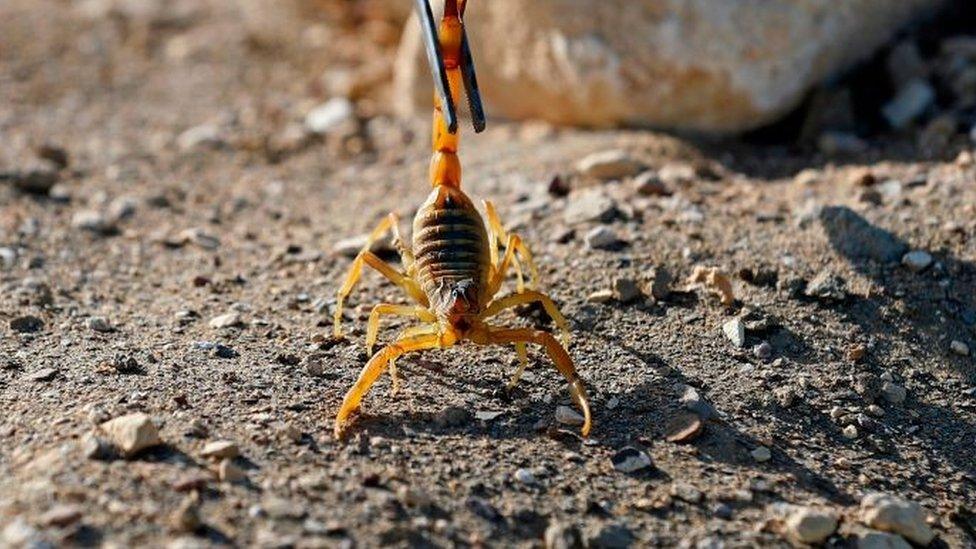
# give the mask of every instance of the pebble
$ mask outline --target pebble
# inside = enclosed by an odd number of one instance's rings
[[[911,549],[912,546],[899,535],[885,532],[875,531],[869,531],[859,534],[857,541],[857,549]]]
[[[864,497],[861,502],[861,518],[864,523],[873,528],[884,531],[898,534],[921,546],[926,546],[935,538],[935,532],[928,526],[923,509],[916,503],[889,494],[873,493]]]
[[[617,277],[613,283],[613,292],[616,299],[622,303],[628,303],[638,298],[641,294],[640,288],[634,279],[626,277]]]
[[[624,150],[613,149],[590,154],[581,159],[576,166],[578,172],[582,175],[596,179],[607,180],[620,179],[636,175],[645,167]]]
[[[704,497],[703,493],[699,489],[692,485],[684,482],[675,482],[670,486],[669,491],[670,495],[683,501],[694,504],[700,503]]]
[[[53,507],[41,515],[38,520],[40,524],[46,526],[65,527],[78,521],[83,515],[82,509],[78,505],[62,504],[58,504]]]
[[[355,258],[366,244],[368,240],[369,234],[363,234],[340,240],[333,245],[332,251],[334,254],[350,258]],[[376,253],[388,253],[394,251],[392,236],[388,236],[374,241],[369,250]]]
[[[614,230],[605,226],[596,226],[585,234],[585,241],[588,246],[593,249],[603,249],[607,250],[616,248],[622,244],[622,241]]]
[[[829,271],[823,270],[816,275],[807,285],[803,295],[824,301],[842,301],[847,297],[846,282],[841,278],[833,274]]]
[[[114,330],[113,326],[109,323],[107,319],[103,317],[92,317],[88,319],[87,325],[89,329],[97,332],[104,333],[112,332]]]
[[[773,348],[767,341],[763,341],[757,345],[753,347],[753,355],[757,358],[761,360],[766,360],[770,358],[773,353]]]
[[[216,458],[220,459],[227,458],[237,458],[240,454],[239,446],[235,442],[226,440],[219,440],[207,443],[201,452],[201,455],[206,458]]]
[[[132,413],[102,423],[100,427],[114,446],[118,448],[125,456],[130,457],[145,449],[162,444],[157,428],[146,413]]]
[[[515,471],[514,476],[517,481],[521,483],[526,485],[533,486],[538,484],[537,480],[534,475],[530,470],[524,468],[520,468]]]
[[[230,459],[225,458],[220,463],[218,467],[218,477],[221,481],[231,483],[242,482],[246,477],[246,473]]]
[[[225,143],[221,135],[220,128],[212,124],[204,124],[192,127],[180,133],[176,141],[178,147],[183,151],[189,151],[200,148],[208,148],[213,149],[221,147]]]
[[[797,542],[807,544],[821,544],[838,529],[838,518],[830,512],[808,507],[799,507],[790,513],[783,524],[787,537]]]
[[[689,183],[695,180],[697,174],[695,168],[689,164],[678,162],[669,162],[659,169],[658,175],[664,183],[671,185],[680,185]]]
[[[583,549],[583,542],[581,534],[578,528],[574,525],[557,521],[552,521],[546,529],[544,535],[544,539],[545,549]]]
[[[685,409],[695,413],[702,419],[706,420],[716,416],[717,413],[713,406],[702,398],[697,390],[692,386],[678,383],[676,387],[682,394],[679,400]]]
[[[170,522],[173,528],[178,531],[189,532],[195,531],[201,527],[202,523],[199,511],[199,506],[192,497],[186,497],[180,504],[170,517]]]
[[[14,188],[23,193],[39,195],[47,195],[52,187],[58,182],[60,177],[57,167],[52,162],[39,162],[25,170],[15,173],[12,181]]]
[[[888,123],[895,129],[905,128],[922,115],[935,101],[935,90],[924,78],[916,78],[911,81],[901,88],[892,100],[882,107],[882,113]]]
[[[116,230],[115,226],[101,213],[93,210],[84,210],[76,212],[72,217],[71,224],[72,228],[88,231],[96,234],[103,235],[113,234]]]
[[[566,207],[563,213],[563,218],[567,225],[576,225],[589,222],[596,222],[607,223],[613,220],[617,213],[616,202],[597,187],[596,189],[585,189],[578,192],[572,192],[568,197]]]
[[[635,180],[635,189],[638,194],[645,196],[671,196],[672,193],[668,186],[664,183],[657,173],[653,171],[645,171],[638,175]]]
[[[215,344],[212,349],[213,349],[213,355],[218,358],[225,359],[232,359],[238,357],[239,353],[232,348],[228,346],[221,344]]]
[[[637,448],[628,446],[623,448],[615,453],[611,458],[614,469],[620,472],[627,473],[632,473],[646,469],[651,468],[653,463],[647,453]]]
[[[875,404],[870,404],[872,405],[867,406],[865,410],[870,415],[876,417],[880,417],[884,416],[885,412],[883,408]]]
[[[685,413],[681,413],[669,421],[665,429],[666,435],[665,437],[668,442],[679,443],[690,442],[697,438],[704,429],[704,422],[695,414]]]
[[[671,285],[674,279],[669,270],[663,267],[659,266],[651,269],[647,274],[649,281],[649,293],[655,300],[662,301],[667,299],[671,294]]]
[[[819,220],[833,247],[848,258],[869,259],[884,263],[897,262],[907,251],[907,245],[891,233],[873,225],[856,212],[845,206],[832,206],[821,209]]]
[[[881,390],[881,394],[885,400],[893,404],[899,404],[905,401],[907,394],[906,388],[893,382],[887,381],[882,384]]]
[[[306,371],[313,377],[319,377],[325,374],[326,368],[326,363],[323,357],[318,355],[311,355],[306,357],[305,362]]]
[[[51,368],[42,368],[30,374],[29,380],[34,381],[49,381],[54,379],[58,375],[58,370]]]
[[[350,100],[343,97],[336,97],[314,108],[308,112],[304,120],[304,125],[310,132],[318,134],[327,134],[337,129],[348,121],[352,120],[354,116],[354,105]]]
[[[176,240],[182,244],[191,243],[205,250],[216,250],[220,245],[220,240],[215,236],[210,234],[199,228],[189,228],[180,233]]]
[[[741,318],[734,318],[724,323],[722,329],[724,334],[732,343],[736,348],[745,348],[746,340],[745,326]]]
[[[961,341],[957,340],[953,340],[950,344],[950,350],[955,354],[961,356],[969,356],[970,352],[969,346],[965,343]]]
[[[905,254],[901,259],[901,263],[913,272],[918,273],[929,267],[933,261],[933,257],[928,252],[921,250],[915,250]]]
[[[466,408],[458,406],[449,406],[437,414],[434,418],[435,423],[441,427],[456,427],[465,425],[471,420],[471,412]]]
[[[588,303],[595,303],[600,304],[610,302],[614,297],[613,290],[607,289],[594,291],[585,298]]]
[[[593,549],[625,549],[630,547],[634,543],[635,538],[632,532],[624,526],[617,524],[607,524],[602,527],[593,535],[589,537],[587,546]]]
[[[7,268],[12,268],[16,263],[17,257],[18,255],[15,249],[10,247],[0,247],[0,267]]]
[[[208,323],[211,328],[217,329],[221,329],[239,326],[242,325],[242,319],[240,314],[236,312],[229,312],[212,318]]]
[[[764,446],[758,446],[749,453],[755,461],[759,463],[767,462],[772,459],[772,454],[769,448]]]
[[[858,438],[859,434],[858,429],[854,424],[845,426],[842,430],[842,434],[846,439],[851,440]]]
[[[585,418],[570,407],[565,405],[561,405],[556,408],[555,415],[556,421],[562,424],[567,425],[578,426],[584,424]]]

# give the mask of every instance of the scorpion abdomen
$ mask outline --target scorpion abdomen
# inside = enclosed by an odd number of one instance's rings
[[[490,255],[488,234],[481,216],[471,201],[460,189],[438,185],[415,215],[413,226],[413,247],[417,277],[423,290],[435,307],[439,304],[447,305],[443,292],[455,291],[459,288],[466,292],[473,291],[480,295],[479,290],[486,287],[490,266]],[[476,296],[468,296],[478,301]]]

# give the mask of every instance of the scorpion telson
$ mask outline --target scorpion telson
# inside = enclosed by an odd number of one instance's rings
[[[415,301],[414,305],[378,304],[371,310],[366,335],[367,354],[372,355],[353,386],[347,391],[335,420],[334,435],[340,438],[367,391],[389,365],[393,379],[393,392],[397,391],[396,359],[408,352],[449,347],[466,340],[480,345],[514,344],[520,363],[508,386],[516,384],[528,363],[527,344],[541,345],[568,383],[574,400],[584,413],[583,436],[589,435],[591,415],[585,389],[567,352],[569,337],[568,323],[548,296],[532,288],[538,283],[538,273],[529,250],[518,235],[506,233],[492,202],[484,201],[484,219],[461,187],[461,169],[458,157],[457,114],[455,108],[463,81],[476,133],[484,128],[485,123],[471,55],[462,22],[465,0],[446,0],[440,26],[436,26],[428,0],[415,0],[435,83],[433,126],[433,151],[429,173],[433,190],[415,215],[410,247],[401,239],[396,215],[391,213],[375,228],[354,261],[338,294],[334,320],[334,334],[340,336],[343,303],[362,274],[363,265],[371,266],[401,288]],[[561,332],[562,344],[549,332],[531,328],[504,328],[486,322],[506,309],[533,302],[540,303]],[[382,315],[415,317],[422,325],[405,329],[393,343],[372,354]],[[372,244],[391,230],[405,270],[395,269],[370,251]],[[495,298],[510,268],[516,273],[516,294]],[[526,282],[523,267],[529,270]]]

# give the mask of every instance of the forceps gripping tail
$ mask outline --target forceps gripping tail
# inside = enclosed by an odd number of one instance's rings
[[[457,109],[451,91],[437,26],[429,0],[415,0],[415,6],[422,29],[424,43],[434,83],[436,93],[439,98],[448,132],[457,133],[458,124]],[[474,129],[476,133],[484,130],[487,124],[476,76],[471,48],[465,32],[462,29],[461,42],[461,55],[458,61]],[[462,16],[466,2],[462,0],[448,3],[458,5],[458,17]]]

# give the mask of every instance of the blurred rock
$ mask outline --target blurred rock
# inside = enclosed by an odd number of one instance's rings
[[[606,180],[619,179],[632,176],[641,171],[643,165],[623,150],[609,150],[590,154],[579,161],[576,168],[582,175],[596,179]]]
[[[924,511],[918,504],[889,494],[873,493],[864,497],[861,503],[861,517],[864,523],[873,528],[884,531],[898,534],[921,546],[926,546],[934,539],[935,533],[926,523]]]
[[[647,0],[640,2],[569,3],[550,0],[500,0],[470,3],[465,17],[488,114],[513,119],[535,118],[562,124],[597,126],[639,124],[720,132],[742,131],[769,123],[796,106],[811,86],[865,58],[920,12],[937,8],[943,0],[854,0],[840,4],[829,0],[772,0],[764,2],[731,3],[720,0]],[[395,92],[400,113],[430,112],[431,80],[417,22],[411,19],[406,25],[396,65]]]
[[[352,120],[354,116],[354,111],[353,104],[346,98],[341,97],[334,98],[312,109],[305,117],[305,127],[311,132],[318,134],[326,134],[338,128],[348,121]]]
[[[887,122],[895,129],[905,128],[922,115],[935,102],[935,91],[929,83],[922,79],[916,79],[903,86],[892,100],[883,107],[882,112]]]

